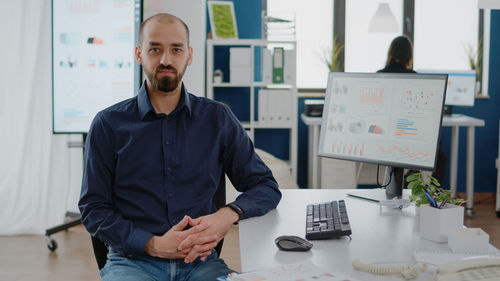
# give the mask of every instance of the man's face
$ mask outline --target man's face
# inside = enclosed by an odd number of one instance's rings
[[[141,45],[136,47],[136,58],[139,64],[141,64],[146,75],[148,83],[153,89],[164,92],[170,92],[176,89],[180,84],[187,66],[191,64],[192,60],[192,49],[188,45],[187,35],[184,26],[178,21],[169,22],[160,20],[155,20],[146,24],[143,31],[143,42],[140,42]]]

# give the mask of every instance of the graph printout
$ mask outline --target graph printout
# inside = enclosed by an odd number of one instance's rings
[[[375,74],[357,73],[330,73],[323,112],[319,150],[319,155],[329,157],[401,167],[432,170],[434,166],[441,125],[442,111],[446,88],[447,74],[397,74],[379,73]]]
[[[136,35],[141,19],[141,0],[53,0],[52,4],[53,16],[52,21],[53,61],[53,132],[58,133],[85,133],[89,130],[90,124],[97,112],[111,105],[128,98],[133,97],[139,86],[139,68],[134,58],[134,48],[136,44]]]

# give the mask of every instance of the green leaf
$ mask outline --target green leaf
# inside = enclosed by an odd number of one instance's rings
[[[441,185],[437,179],[433,177],[430,178],[432,184],[437,185],[435,186],[440,186]]]
[[[421,183],[417,181],[413,181],[408,184],[408,188],[414,190],[412,189],[422,188],[421,185]]]
[[[420,179],[420,173],[415,173],[410,175],[406,178],[407,183],[408,182],[411,182],[416,180],[419,179]]]
[[[412,193],[416,196],[424,197],[425,192],[424,191],[423,189],[414,189]]]

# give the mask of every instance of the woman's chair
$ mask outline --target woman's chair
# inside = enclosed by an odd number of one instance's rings
[[[104,243],[97,238],[91,236],[91,240],[96,260],[99,270],[100,270],[105,266],[107,259],[108,250]],[[223,172],[220,180],[219,185],[213,198],[214,203],[217,208],[220,208],[226,205],[225,180],[225,175]],[[220,256],[223,243],[223,238],[215,248],[216,252]]]

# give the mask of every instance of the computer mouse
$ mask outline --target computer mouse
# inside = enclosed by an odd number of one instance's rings
[[[283,235],[284,236],[280,236],[275,239],[275,243],[280,250],[287,251],[309,251],[312,247],[314,245],[305,239],[297,236]]]

